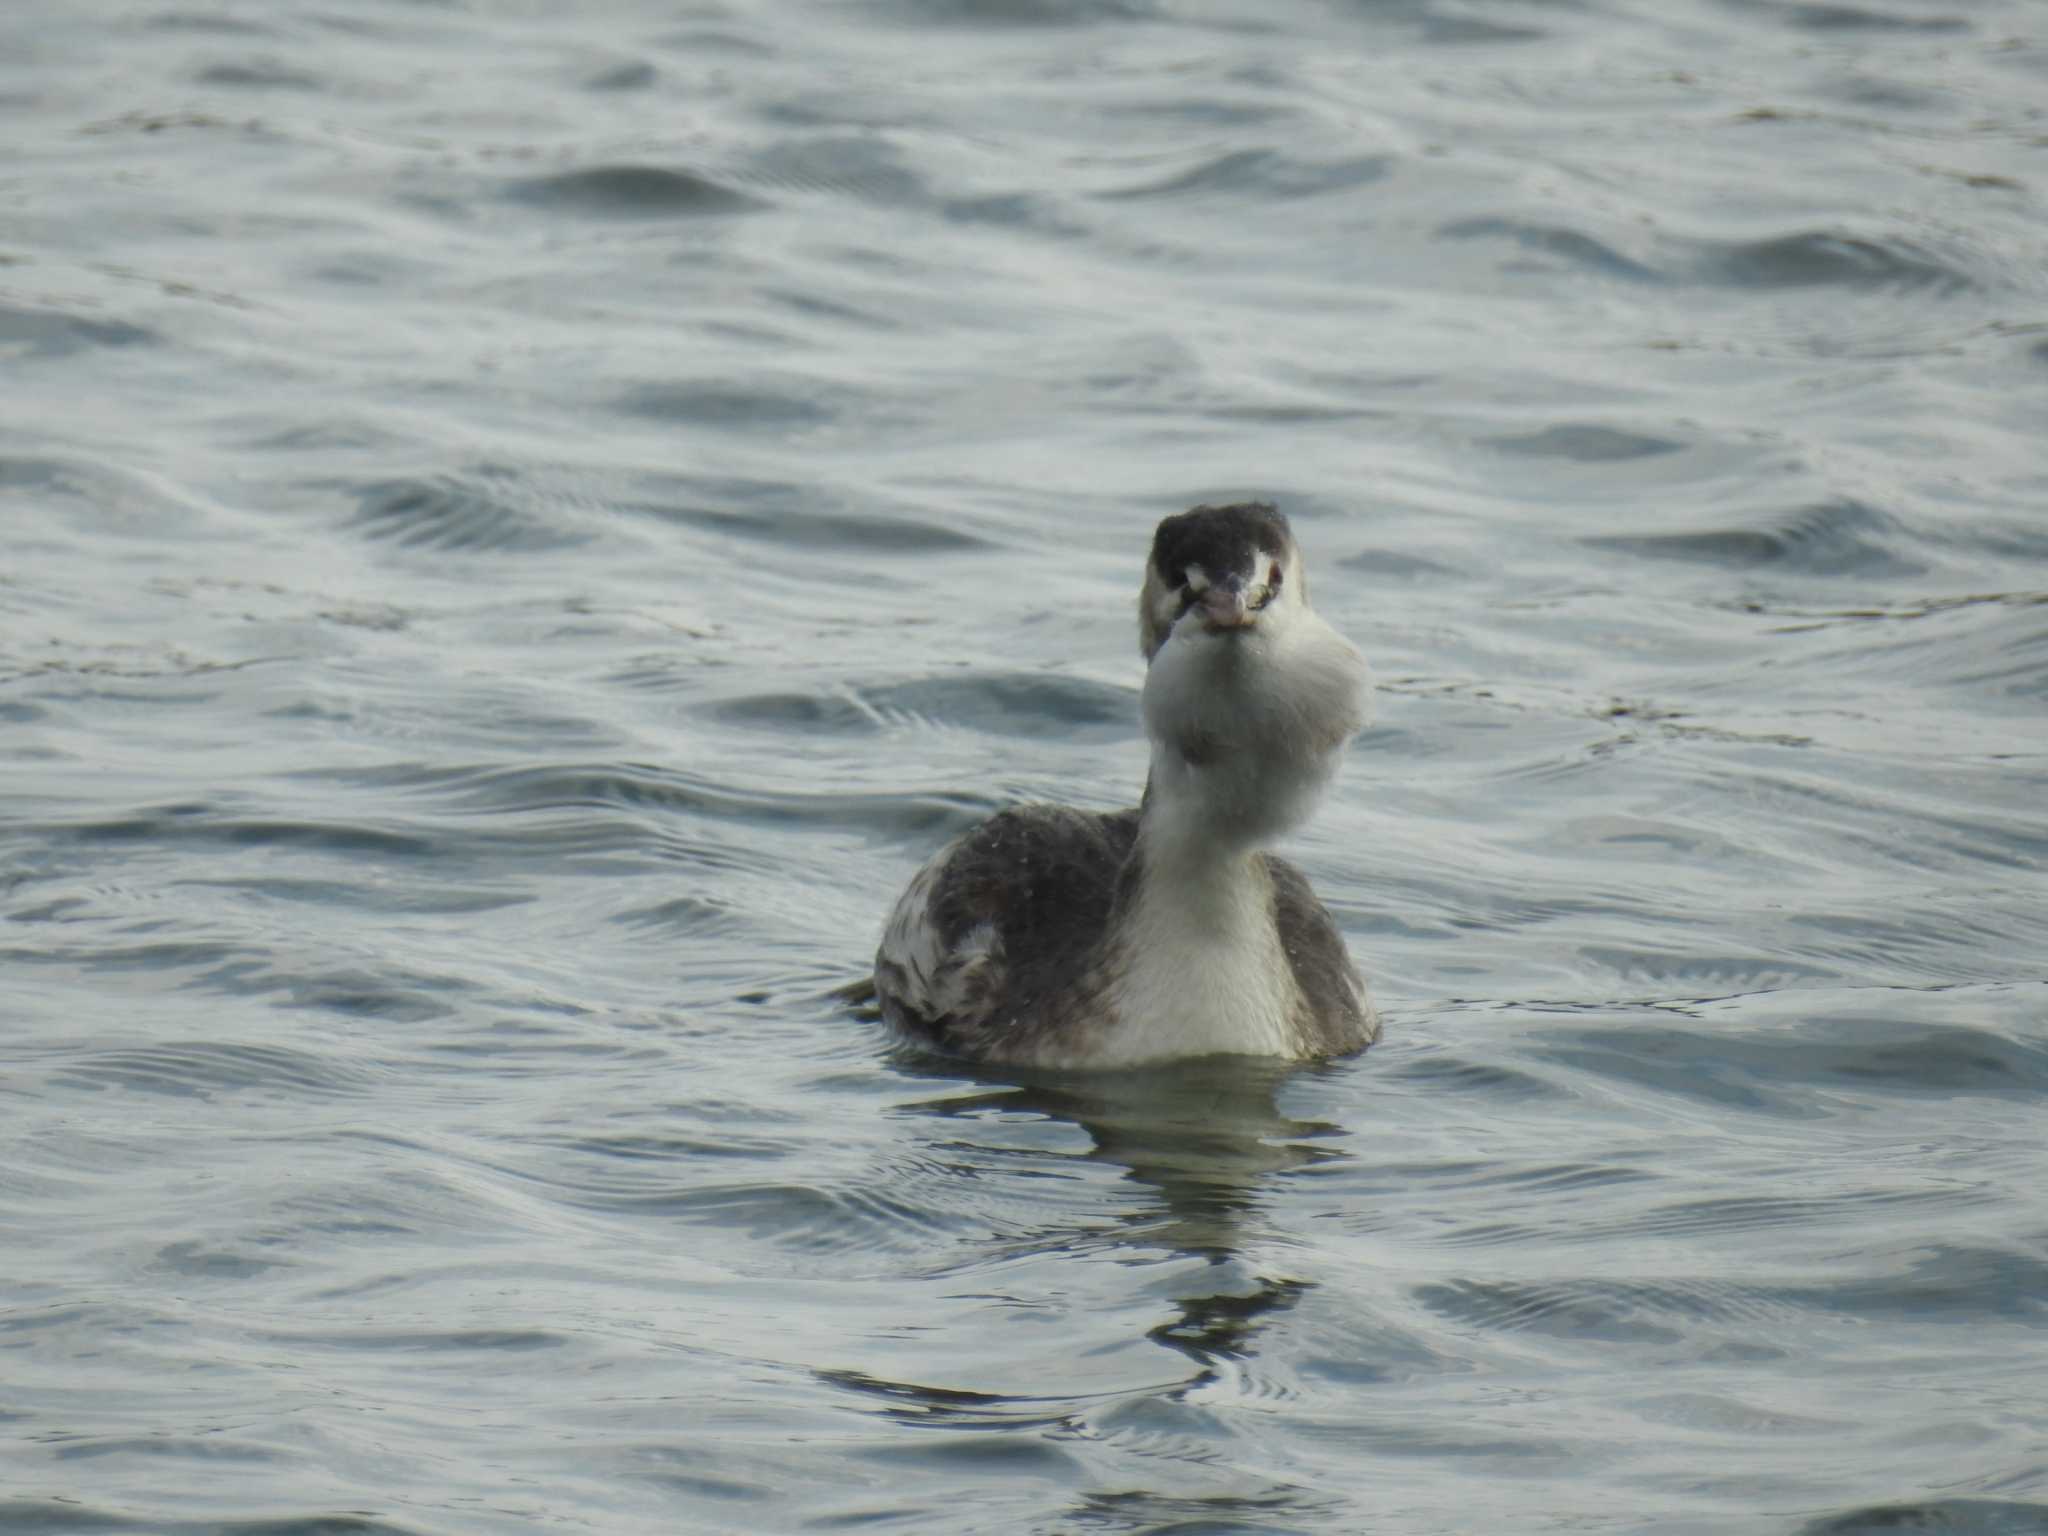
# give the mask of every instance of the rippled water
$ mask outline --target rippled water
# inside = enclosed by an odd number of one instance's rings
[[[109,3],[15,5],[0,22],[0,1103],[0,1529],[412,1536],[543,1531],[2048,1533],[2048,218],[2048,35],[2027,1],[865,0],[861,4]],[[1013,1078],[900,1057],[831,993],[862,970],[892,891],[952,828],[1019,797],[1126,804],[1143,778],[1132,598],[1151,521],[1193,502],[1252,494],[1295,515],[1322,608],[1376,660],[1381,710],[1324,814],[1296,843],[1387,1007],[1385,1044],[1325,1070],[1204,1063],[1141,1077]]]

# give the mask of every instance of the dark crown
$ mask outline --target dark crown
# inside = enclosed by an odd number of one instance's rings
[[[1291,547],[1292,537],[1288,519],[1269,503],[1249,502],[1223,506],[1200,506],[1162,520],[1156,532],[1151,557],[1153,568],[1170,585],[1179,585],[1189,564],[1197,564],[1216,575],[1245,569],[1257,549],[1279,554]]]

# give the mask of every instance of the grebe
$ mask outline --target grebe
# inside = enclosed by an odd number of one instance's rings
[[[1313,1059],[1359,1051],[1378,1038],[1377,1015],[1334,922],[1299,869],[1261,849],[1306,820],[1368,712],[1365,659],[1310,608],[1302,555],[1285,516],[1267,503],[1196,507],[1159,523],[1139,599],[1140,643],[1148,664],[1141,705],[1152,754],[1140,807],[1107,815],[1042,804],[1006,809],[963,833],[924,864],[897,901],[876,956],[874,982],[883,1016],[906,1040],[970,1059],[1060,1068],[1107,1068],[1222,1053]]]

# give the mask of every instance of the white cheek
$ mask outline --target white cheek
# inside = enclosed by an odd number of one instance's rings
[[[1214,730],[1218,724],[1216,690],[1204,684],[1214,682],[1195,654],[1197,645],[1177,636],[1154,659],[1141,694],[1141,708],[1148,734],[1154,741],[1179,747],[1185,737]]]
[[[1170,635],[1181,612],[1181,605],[1177,594],[1171,591],[1163,591],[1154,604],[1154,615],[1156,623],[1161,631]]]
[[[1280,589],[1274,593],[1267,606],[1260,614],[1260,627],[1276,638],[1289,633],[1296,628],[1307,615],[1307,611],[1298,593],[1284,582]]]

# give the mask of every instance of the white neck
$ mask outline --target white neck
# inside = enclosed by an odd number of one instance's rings
[[[1115,999],[1122,1028],[1107,1048],[1122,1062],[1214,1052],[1292,1055],[1300,1000],[1275,919],[1272,880],[1257,852],[1306,818],[1336,768],[1344,744],[1363,722],[1364,665],[1357,652],[1305,608],[1274,634],[1171,642],[1155,656],[1145,689],[1145,715],[1154,750],[1137,846],[1138,877],[1119,919],[1122,964]]]
[[[1143,691],[1143,711],[1153,750],[1145,821],[1162,858],[1187,858],[1203,847],[1241,851],[1270,844],[1306,820],[1339,764],[1344,745],[1365,724],[1367,668],[1358,652],[1303,604],[1251,634],[1228,638],[1179,633],[1154,657]]]
[[[1120,968],[1113,1001],[1120,1028],[1103,1046],[1120,1063],[1225,1052],[1285,1056],[1294,1053],[1296,989],[1274,918],[1272,882],[1256,850],[1177,840],[1178,815],[1162,818],[1156,779],[1141,825],[1136,856],[1141,862],[1135,887],[1127,891],[1119,922]]]

